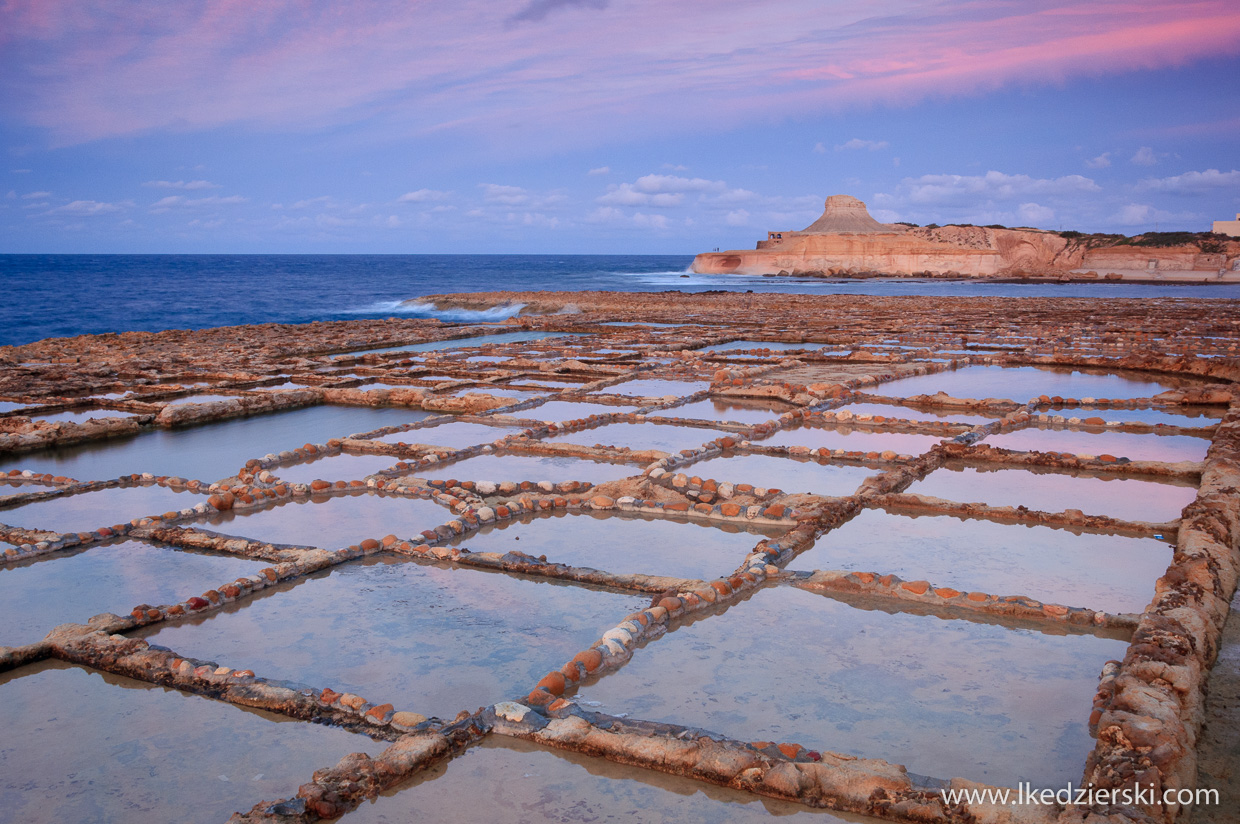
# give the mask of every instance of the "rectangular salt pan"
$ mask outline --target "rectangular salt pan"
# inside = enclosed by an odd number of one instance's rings
[[[988,437],[985,442],[993,446],[1019,451],[1060,452],[1098,456],[1104,454],[1132,460],[1174,462],[1203,460],[1210,445],[1210,440],[1188,436],[1080,431],[1069,429],[1044,429],[1033,427]]]
[[[402,459],[396,456],[377,454],[358,454],[343,453],[289,466],[273,467],[270,471],[279,478],[282,482],[308,484],[317,479],[333,482],[340,480],[362,480],[367,476],[389,468]]]
[[[375,439],[390,443],[423,444],[454,449],[458,449],[490,443],[522,431],[520,428],[491,426],[486,424],[453,421],[435,426],[397,432],[381,436]]]
[[[501,455],[480,455],[462,460],[417,469],[411,474],[430,479],[449,479],[483,481],[549,481],[553,482],[578,481],[597,484],[637,475],[642,472],[643,466],[636,464],[615,463],[578,458],[553,456]]]
[[[921,394],[932,395],[942,390],[952,397],[984,399],[990,397],[1008,399],[1023,403],[1044,394],[1050,397],[1127,399],[1153,396],[1167,390],[1187,385],[1185,381],[1161,376],[1155,377],[1138,373],[1110,374],[1044,367],[970,366],[938,373],[900,379],[866,388],[872,394],[903,398]]]
[[[13,508],[0,510],[0,522],[15,526],[59,532],[85,532],[116,524],[127,523],[135,519],[193,507],[208,500],[206,495],[154,486],[113,487],[33,502]]]
[[[478,552],[506,553],[516,550],[536,557],[545,555],[549,561],[621,574],[634,573],[707,580],[732,574],[762,538],[780,536],[786,529],[748,527],[743,531],[729,523],[722,528],[704,525],[699,522],[627,516],[604,517],[600,514],[531,518],[485,527],[476,533],[454,539],[451,543]]]
[[[872,403],[857,403],[841,407],[839,411],[846,411],[854,415],[867,414],[871,416],[882,416],[889,419],[897,419],[917,421],[940,421],[952,423],[966,423],[974,425],[992,422],[997,418],[974,413],[955,410],[945,407],[919,409],[913,407]]]
[[[466,824],[477,822],[675,822],[679,824],[755,824],[776,818],[782,824],[859,824],[860,818],[761,797],[699,781],[509,739],[492,736],[446,764],[433,767],[342,818],[342,824],[398,824],[415,821]]]
[[[1046,405],[1037,408],[1036,415],[1060,416],[1066,419],[1074,417],[1082,419],[1098,417],[1108,421],[1148,423],[1152,425],[1163,424],[1170,426],[1191,427],[1207,427],[1219,423],[1225,407],[1196,407],[1123,408],[1058,407]]]
[[[640,649],[623,669],[579,690],[577,701],[598,701],[603,712],[694,726],[741,740],[795,742],[808,748],[881,759],[905,765],[912,772],[939,778],[959,777],[1008,787],[1025,780],[1037,787],[1057,787],[1079,779],[1085,757],[1094,745],[1086,727],[1102,664],[1124,656],[1125,642],[1085,635],[1052,635],[966,621],[862,609],[788,586],[764,589],[723,614],[682,627]],[[676,673],[676,689],[667,689],[667,673]]]
[[[120,677],[50,661],[0,675],[0,727],[6,732],[0,743],[0,808],[6,822],[186,822],[190,824],[217,824],[263,800],[287,797],[317,769],[329,766],[353,751],[377,755],[386,745],[354,733],[245,708]]]
[[[138,604],[163,605],[177,603],[206,590],[258,571],[269,564],[253,560],[147,544],[136,541],[124,541],[82,550],[58,552],[0,570],[0,645],[14,646],[38,641],[57,625],[69,622],[83,623],[94,615],[107,612],[125,616]]]
[[[557,401],[550,401],[535,407],[511,413],[519,418],[554,422],[583,419],[593,415],[601,415],[633,412],[637,407],[629,405],[611,405],[581,402]]]
[[[34,419],[50,422],[62,422],[83,423],[93,419],[118,418],[127,418],[132,417],[137,413],[119,410],[98,408],[79,410],[68,410],[56,412],[31,414]]]
[[[524,331],[484,335],[391,347],[350,351],[337,357],[352,357],[369,354],[400,352],[421,352],[442,351],[496,344],[536,341],[560,337],[574,336],[578,333],[554,332],[540,332]]]
[[[787,404],[772,404],[737,402],[713,398],[708,398],[673,408],[653,411],[648,414],[666,417],[749,424],[760,423],[776,419],[782,414],[795,408]]]
[[[450,510],[427,499],[387,496],[367,491],[366,493],[287,501],[260,510],[241,513],[234,510],[213,515],[201,522],[206,528],[226,534],[241,536],[265,542],[314,546],[331,550],[357,544],[368,538],[378,539],[390,534],[407,539],[452,520],[454,516]]]
[[[1027,595],[1041,601],[1117,613],[1140,613],[1152,598],[1155,583],[1171,561],[1173,547],[1156,540],[1066,531],[1043,526],[1016,525],[929,515],[907,516],[865,509],[850,521],[818,538],[815,545],[789,562],[787,568],[799,570],[829,569],[894,574],[906,580],[925,580],[964,592],[982,592],[997,595]]]
[[[773,351],[802,350],[814,351],[821,348],[826,344],[818,343],[794,343],[748,340],[739,340],[727,343],[714,345],[703,348],[697,351],[704,353],[718,353],[742,350],[758,350],[765,349]]]
[[[966,503],[979,502],[995,506],[1025,506],[1031,509],[1054,513],[1076,508],[1088,515],[1102,515],[1125,520],[1161,523],[1178,518],[1182,509],[1196,497],[1196,487],[1124,478],[1093,477],[1013,469],[985,471],[970,467],[961,469],[950,465],[931,472],[926,478],[911,485],[906,492]]]
[[[601,444],[606,446],[625,447],[634,450],[658,450],[670,453],[677,453],[683,449],[698,449],[705,443],[730,434],[720,431],[686,426],[646,423],[614,423],[592,428],[543,438],[547,443],[563,443],[590,446]]]
[[[899,454],[920,455],[942,441],[942,436],[879,432],[866,429],[853,429],[847,426],[833,427],[799,426],[794,428],[781,430],[766,439],[754,443],[759,446],[801,446],[813,449],[826,448],[832,450],[842,449],[846,451],[875,452],[893,451]]]
[[[669,395],[683,397],[708,388],[710,384],[706,381],[687,381],[652,379],[628,381],[596,391],[601,393],[641,397],[663,397]]]
[[[249,668],[262,675],[358,693],[373,703],[393,702],[397,708],[445,718],[527,693],[541,677],[573,657],[624,616],[649,604],[648,597],[612,593],[471,570],[439,568],[388,556],[377,556],[338,567],[266,598],[250,600],[235,610],[164,626],[148,634],[151,641],[185,654]]]
[[[131,438],[113,439],[90,444],[0,456],[0,471],[18,468],[87,480],[109,480],[126,474],[147,472],[156,475],[172,475],[212,482],[235,475],[247,460],[300,447],[306,443],[324,444],[327,440],[370,431],[386,426],[414,423],[431,416],[420,410],[320,405],[182,428],[149,430]]]
[[[852,495],[863,481],[879,471],[863,467],[844,465],[834,465],[808,460],[758,455],[739,455],[731,457],[719,457],[695,463],[679,469],[686,474],[736,484],[747,483],[755,487],[836,497]]]

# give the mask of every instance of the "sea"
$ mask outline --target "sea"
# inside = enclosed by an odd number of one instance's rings
[[[520,311],[520,305],[499,305],[481,310],[441,310],[420,298],[439,293],[528,290],[703,293],[711,290],[795,293],[943,297],[1240,298],[1240,285],[1000,283],[906,279],[849,281],[732,275],[700,275],[689,272],[690,255],[41,255],[0,255],[0,345],[18,345],[42,339],[93,333],[195,329],[240,324],[289,323],[362,318],[423,317],[462,322],[502,321]]]

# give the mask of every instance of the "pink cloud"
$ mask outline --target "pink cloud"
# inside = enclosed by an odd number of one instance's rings
[[[572,125],[574,136],[635,128],[681,128],[881,101],[909,101],[932,95],[974,93],[1009,83],[1056,83],[1068,77],[1177,65],[1201,58],[1240,53],[1240,9],[1227,0],[1126,2],[1056,0],[1058,8],[1030,0],[1003,3],[885,0],[864,4],[814,0],[687,2],[543,2],[568,10],[509,22],[531,6],[530,0],[377,3],[363,6],[230,0],[106,7],[67,0],[12,0],[0,6],[0,88],[11,102],[9,115],[46,128],[63,144],[149,131],[193,131],[232,125],[296,131],[376,120],[389,135],[449,131],[499,134],[500,127],[547,133]]]

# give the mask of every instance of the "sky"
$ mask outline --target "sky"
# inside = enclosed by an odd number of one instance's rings
[[[750,248],[770,230],[802,229],[817,217],[828,194],[853,194],[881,221],[994,224],[1104,232],[1201,231],[1240,212],[1240,8],[1234,0],[789,0],[690,2],[639,0],[399,0],[341,4],[291,0],[129,0],[0,0],[0,253],[567,253],[690,254],[715,248]]]

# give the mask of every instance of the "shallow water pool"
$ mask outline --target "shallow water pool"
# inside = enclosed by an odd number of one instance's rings
[[[697,522],[635,516],[604,516],[600,513],[529,518],[487,526],[475,533],[452,540],[450,544],[468,547],[473,551],[503,553],[516,550],[536,557],[545,555],[549,561],[621,574],[638,573],[706,580],[731,574],[763,537],[777,537],[787,529],[728,526],[721,528]]]
[[[6,731],[0,743],[0,804],[7,822],[177,822],[217,824],[263,800],[287,797],[317,769],[332,765],[351,751],[377,755],[387,745],[337,728],[312,724],[50,660],[0,675],[0,727]]]
[[[28,503],[14,508],[0,510],[0,522],[15,526],[66,533],[90,531],[106,526],[129,522],[134,519],[192,507],[207,501],[207,495],[152,485],[150,486],[112,487]]]
[[[477,571],[429,566],[390,556],[377,556],[343,565],[272,597],[238,602],[239,607],[143,632],[152,641],[188,655],[211,658],[267,676],[360,694],[374,704],[392,702],[397,708],[451,719],[455,714],[527,693],[541,677],[587,647],[601,631],[650,603],[648,597],[619,594]]]
[[[1048,527],[1006,524],[941,516],[908,516],[870,509],[817,539],[816,544],[786,564],[790,570],[830,569],[895,574],[906,580],[928,580],[934,585],[998,595],[1027,595],[1042,601],[1118,613],[1140,613],[1153,596],[1154,584],[1170,564],[1174,547],[1153,539],[1082,533]]]
[[[1120,432],[1098,432],[1030,427],[1012,432],[989,436],[984,442],[990,445],[1018,451],[1063,452],[1094,455],[1108,454],[1133,460],[1175,462],[1204,460],[1211,441],[1206,439],[1189,436],[1126,433]]]
[[[233,510],[203,518],[203,525],[211,530],[266,542],[303,545],[334,549],[356,544],[368,538],[381,538],[389,534],[410,538],[449,521],[454,517],[450,510],[428,499],[387,496],[373,491],[346,495],[287,501],[262,509],[239,513]]]
[[[590,446],[601,444],[608,446],[626,447],[635,450],[659,450],[675,454],[684,449],[697,449],[707,442],[724,436],[729,433],[708,429],[664,424],[619,422],[589,429],[546,437],[542,440],[549,443],[563,443]]]
[[[624,668],[578,691],[578,701],[597,701],[603,712],[696,726],[737,739],[800,743],[804,747],[882,759],[906,765],[910,771],[939,778],[960,777],[1008,787],[1023,779],[1038,787],[1061,786],[1080,777],[1081,764],[1094,745],[1086,726],[1102,664],[1124,656],[1125,642],[1084,635],[1050,635],[961,620],[862,609],[791,587],[765,588],[724,614],[681,627],[638,650]],[[676,673],[676,689],[665,688],[667,673]]]
[[[1116,374],[1044,367],[969,366],[957,370],[900,379],[866,388],[872,394],[901,397],[923,394],[932,395],[940,391],[959,398],[1003,398],[1022,403],[1042,395],[1081,399],[1087,397],[1117,399],[1151,397],[1165,391],[1191,384],[1183,380],[1140,373]]]
[[[644,465],[605,462],[587,459],[555,456],[537,456],[502,454],[479,455],[462,460],[418,469],[414,474],[418,477],[441,479],[508,481],[582,481],[597,484],[641,474]]]
[[[0,568],[0,646],[26,644],[40,640],[51,628],[68,621],[81,623],[102,612],[126,615],[138,604],[162,605],[175,603],[266,567],[268,562],[159,546],[131,540],[87,549],[57,552]]]
[[[728,457],[718,457],[695,463],[677,470],[686,474],[739,484],[748,483],[755,487],[828,496],[851,496],[865,479],[877,474],[878,470],[858,466],[825,464],[814,461],[759,455],[737,455]]]
[[[157,475],[174,475],[211,482],[233,475],[250,459],[297,448],[307,443],[323,444],[329,439],[367,432],[381,427],[416,422],[431,416],[420,410],[319,405],[182,428],[148,430],[135,436],[55,449],[0,455],[0,470],[18,468],[87,480],[113,479],[125,474],[147,472]]]
[[[736,401],[713,398],[707,398],[672,408],[654,411],[649,414],[664,417],[750,424],[766,422],[777,418],[794,407],[789,404]]]
[[[1013,469],[985,471],[974,468],[948,465],[932,472],[923,480],[914,483],[905,491],[961,502],[981,502],[994,506],[1026,506],[1031,509],[1052,512],[1077,509],[1088,515],[1103,515],[1121,519],[1160,523],[1178,518],[1182,509],[1196,497],[1196,487],[1124,478],[1105,478]]]
[[[516,739],[491,737],[452,761],[431,768],[342,818],[342,824],[405,824],[417,820],[456,824],[481,822],[610,822],[700,824],[768,824],[773,815],[786,824],[833,824],[837,822],[875,822],[870,819],[760,797],[698,781],[539,746]]]
[[[900,454],[919,455],[941,442],[943,438],[938,436],[898,433],[877,432],[867,429],[853,429],[846,426],[833,427],[800,425],[793,428],[778,431],[768,438],[753,443],[760,446],[800,446],[812,449],[826,448],[832,450],[841,449],[846,451],[879,452],[890,450]]]

